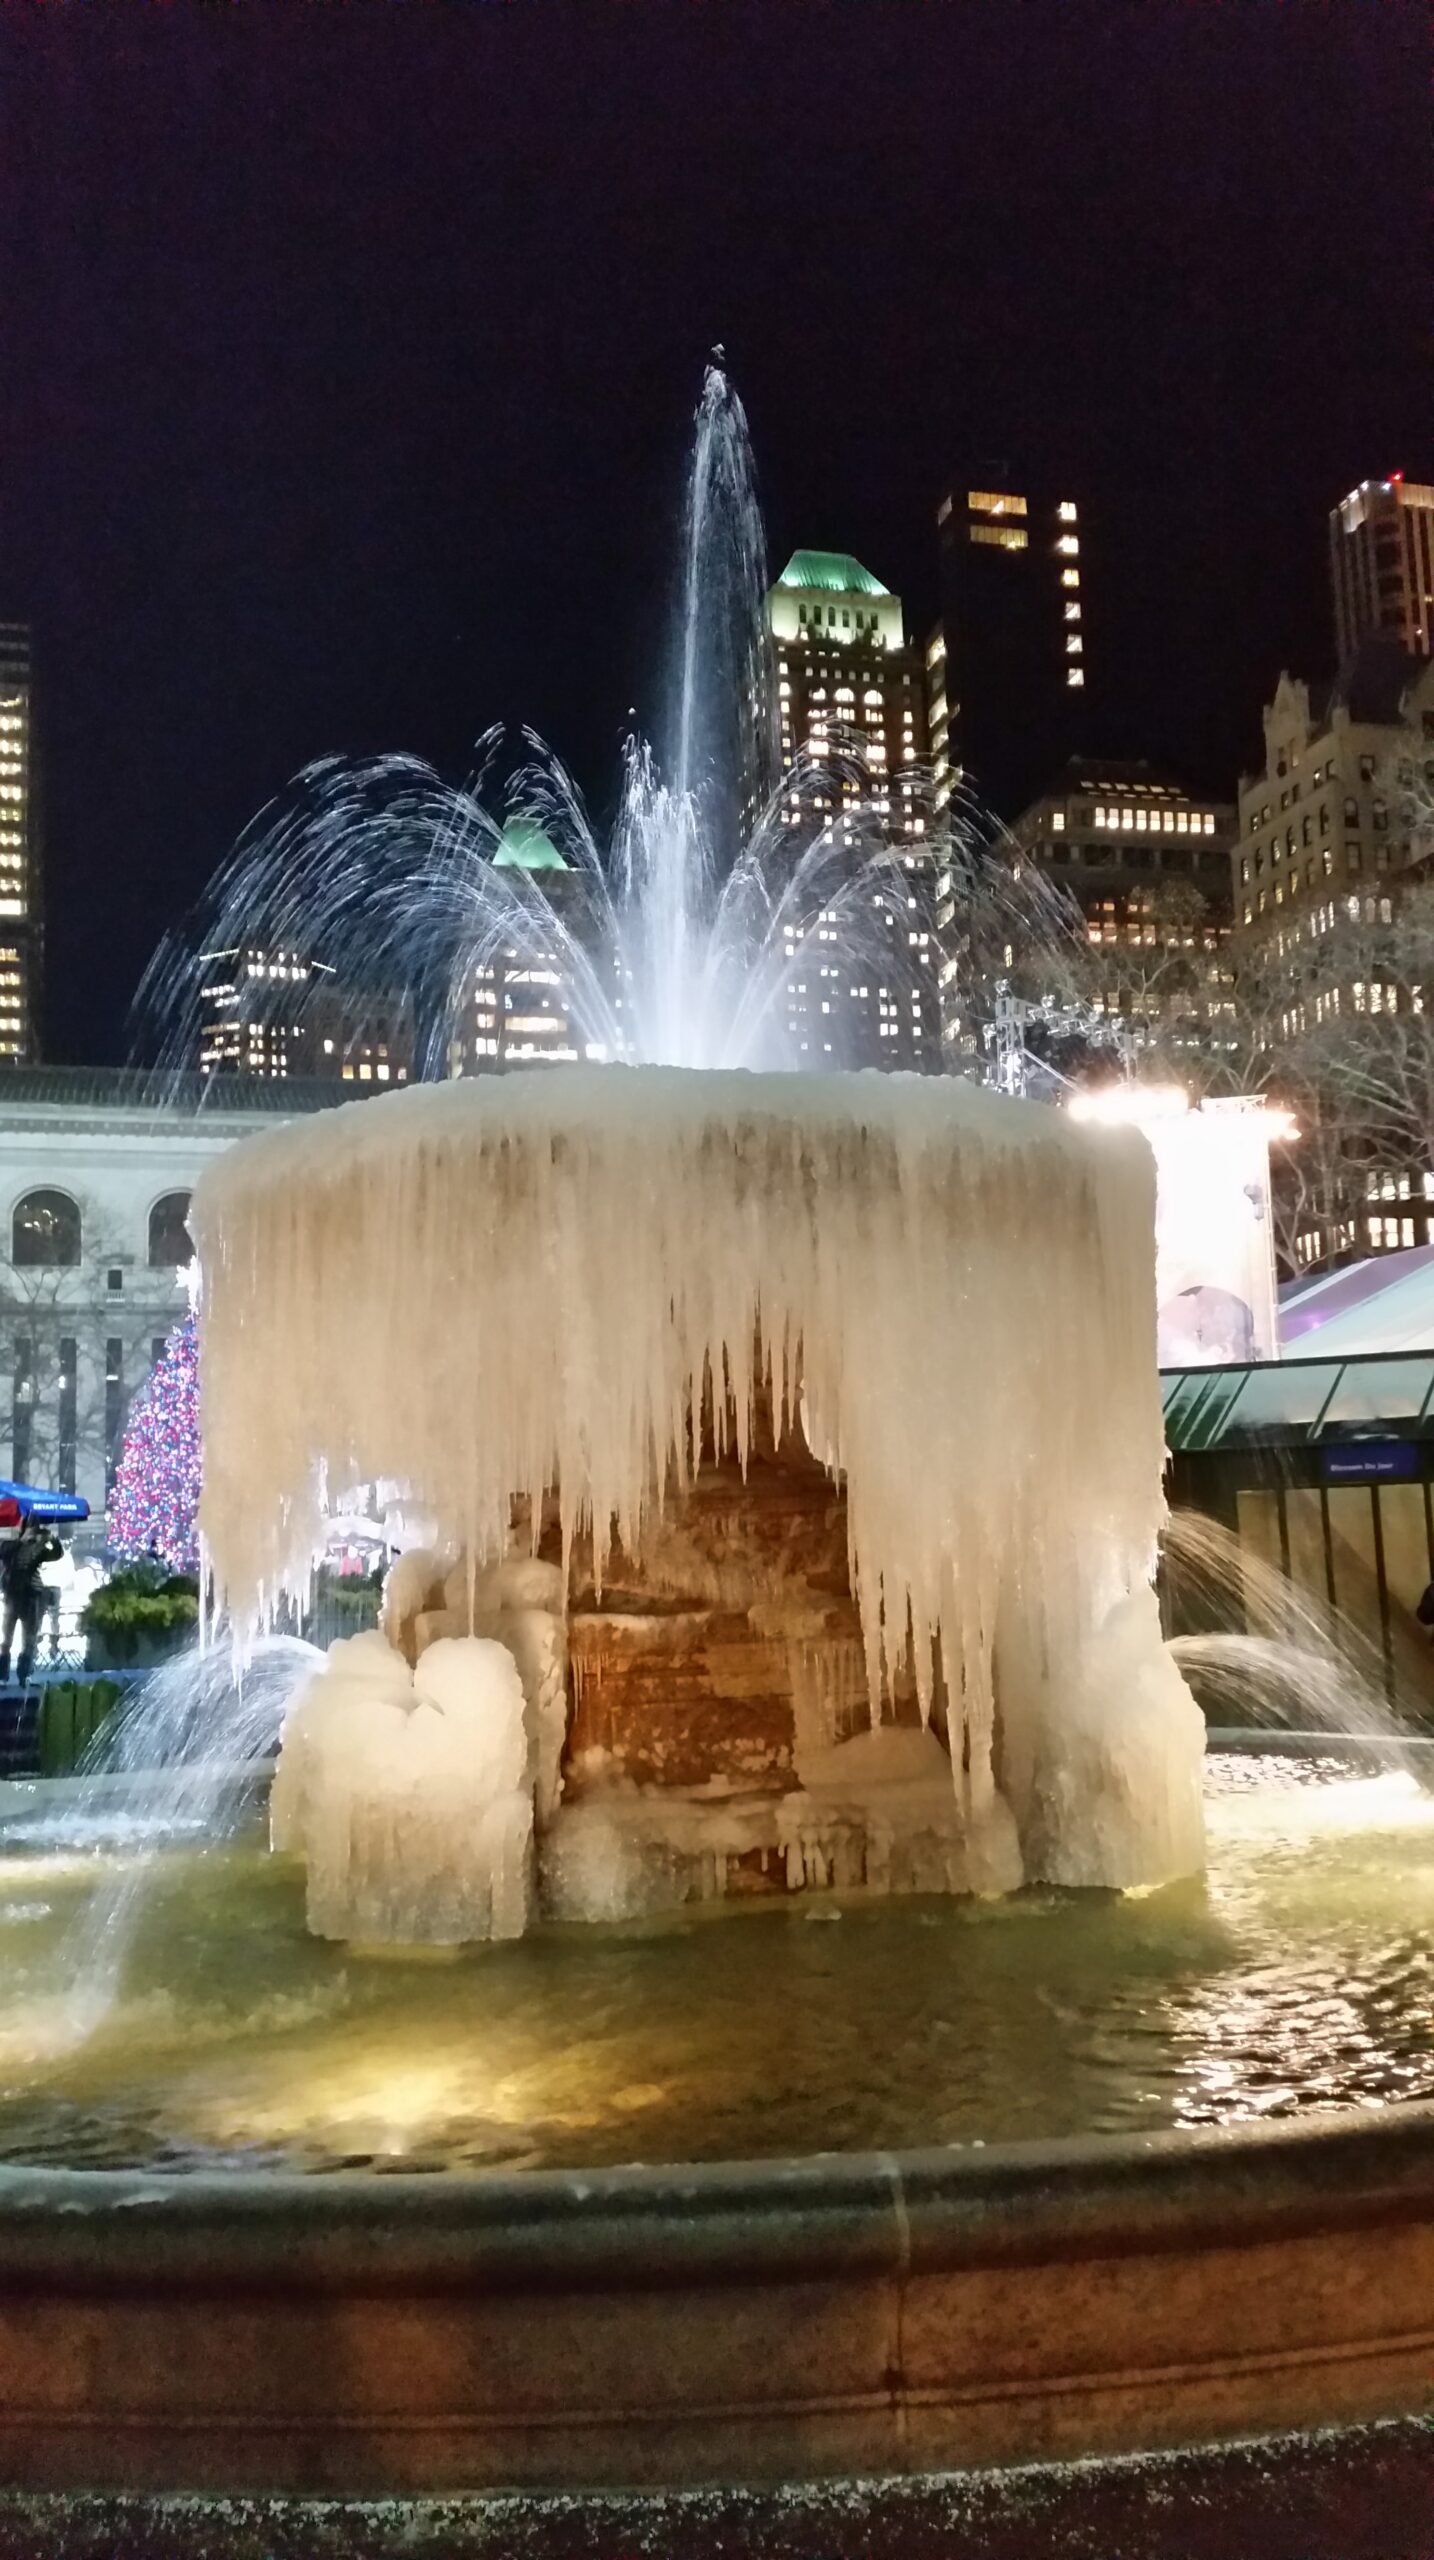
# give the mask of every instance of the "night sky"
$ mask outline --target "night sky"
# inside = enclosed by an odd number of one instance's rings
[[[1355,479],[1394,468],[1432,479],[1427,18],[1423,0],[1104,0],[685,0],[348,0],[0,0],[0,615],[32,619],[39,654],[49,854],[49,1056],[120,1058],[130,991],[154,941],[257,807],[315,753],[410,747],[460,775],[475,735],[495,718],[529,719],[559,746],[598,807],[611,801],[625,714],[658,702],[687,422],[709,346],[723,342],[751,417],[775,563],[798,543],[851,549],[904,597],[917,632],[936,610],[935,500],[963,453],[1008,453],[1116,502],[1138,535],[1115,564],[1115,750],[1173,761],[1196,788],[1227,792],[1258,746],[1260,706],[1283,662],[1317,675],[1330,661],[1324,516]]]

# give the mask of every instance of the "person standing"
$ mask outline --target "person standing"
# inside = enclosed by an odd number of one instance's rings
[[[0,1549],[0,1594],[3,1598],[3,1630],[0,1634],[0,1686],[9,1685],[11,1650],[18,1629],[20,1633],[20,1652],[16,1670],[19,1687],[28,1685],[38,1633],[50,1599],[43,1580],[43,1568],[64,1553],[60,1540],[44,1525],[27,1516],[17,1536]]]

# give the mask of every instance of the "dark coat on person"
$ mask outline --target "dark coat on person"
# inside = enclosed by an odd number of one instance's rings
[[[61,1542],[53,1533],[37,1523],[27,1522],[17,1537],[0,1549],[0,1590],[8,1604],[22,1610],[33,1602],[41,1586],[43,1566],[57,1560],[63,1552]]]

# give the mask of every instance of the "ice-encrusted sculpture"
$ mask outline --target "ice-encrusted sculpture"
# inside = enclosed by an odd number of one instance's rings
[[[911,1869],[913,1825],[928,1837],[918,1876],[1147,1884],[1201,1865],[1200,1716],[1163,1647],[1150,1589],[1162,1508],[1163,1439],[1154,1353],[1153,1164],[1143,1139],[947,1080],[868,1075],[801,1078],[606,1067],[547,1070],[414,1090],[299,1122],[229,1152],[201,1181],[193,1211],[203,1270],[204,1533],[219,1593],[241,1624],[261,1616],[266,1595],[302,1579],[320,1532],[324,1485],[380,1476],[402,1480],[464,1558],[437,1595],[426,1560],[404,1605],[415,1628],[487,1630],[505,1600],[480,1563],[505,1559],[516,1502],[535,1525],[556,1499],[562,1562],[539,1566],[546,1617],[560,1621],[568,1559],[581,1532],[599,1588],[611,1546],[638,1555],[645,1527],[695,1472],[701,1423],[744,1458],[760,1387],[839,1480],[874,1723],[903,1663],[925,1714],[942,1695],[955,1858],[928,1814],[933,1760],[897,1770],[879,1733],[860,1772],[835,1731],[806,1734],[811,1779],[787,1817],[787,1869],[840,1880],[854,1792],[884,1791],[890,1872]],[[557,1780],[550,1717],[544,1819]]]
[[[518,1936],[526,1926],[532,1893],[533,1793],[523,1685],[511,1652],[482,1637],[443,1638],[425,1649],[414,1670],[377,1630],[333,1644],[325,1668],[300,1690],[285,1721],[271,1797],[271,1834],[275,1847],[299,1853],[306,1865],[308,1927],[317,1935],[347,1940],[445,1943]]]

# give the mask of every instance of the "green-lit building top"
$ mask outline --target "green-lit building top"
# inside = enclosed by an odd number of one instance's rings
[[[515,868],[530,872],[566,871],[569,866],[549,835],[534,819],[514,817],[508,820],[492,859],[495,867]]]
[[[783,589],[813,591],[836,595],[858,594],[877,597],[886,596],[891,592],[850,554],[802,549],[795,551],[776,584]]]

